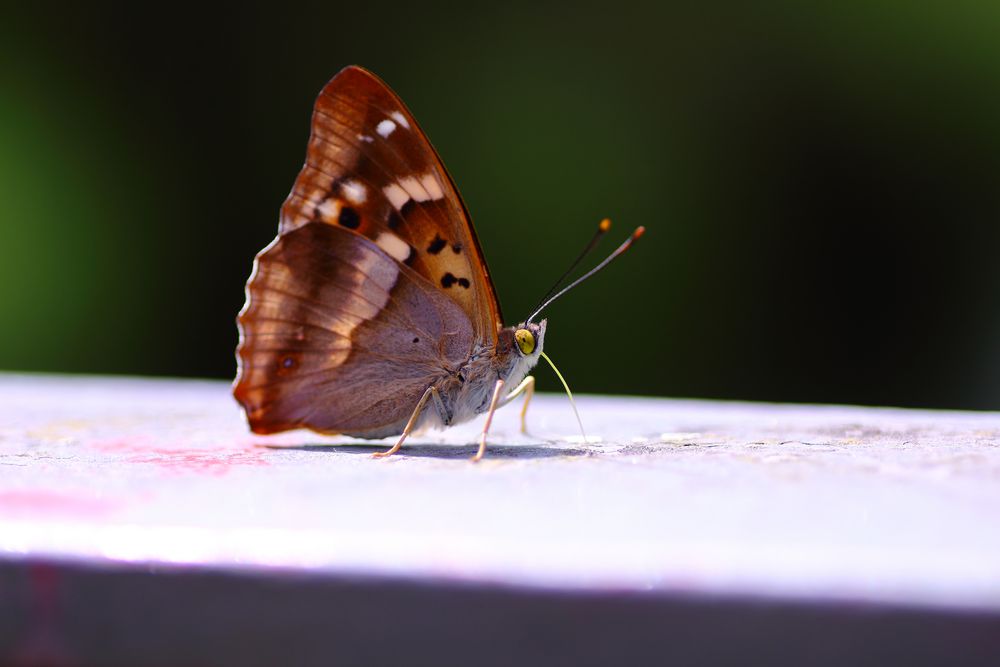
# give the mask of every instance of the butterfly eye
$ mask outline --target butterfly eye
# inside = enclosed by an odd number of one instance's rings
[[[529,330],[523,328],[515,331],[515,338],[521,352],[526,355],[530,355],[534,351],[536,344],[534,336]]]

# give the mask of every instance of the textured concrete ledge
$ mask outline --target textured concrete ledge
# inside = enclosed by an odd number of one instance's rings
[[[887,659],[958,664],[998,664],[1000,649],[1000,414],[591,397],[578,400],[590,440],[583,442],[564,396],[538,396],[528,417],[532,436],[517,435],[517,409],[508,408],[497,416],[487,461],[470,465],[478,423],[416,437],[397,458],[372,460],[379,445],[296,432],[266,439],[249,434],[224,382],[9,375],[0,377],[0,660],[55,664],[208,664],[234,658],[243,664],[273,664],[294,653],[298,665],[403,660],[410,662],[607,664],[609,659],[697,659],[742,662],[747,655],[829,664],[885,664]]]

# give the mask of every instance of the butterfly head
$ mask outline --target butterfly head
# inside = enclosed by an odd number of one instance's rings
[[[546,319],[537,323],[523,322],[515,326],[506,327],[499,332],[495,358],[495,362],[503,379],[512,385],[519,383],[535,367],[543,353],[543,346],[546,327]]]
[[[543,319],[540,323],[533,323],[529,322],[520,324],[514,328],[514,337],[515,347],[522,357],[526,357],[536,359],[542,350],[544,337],[547,321]]]

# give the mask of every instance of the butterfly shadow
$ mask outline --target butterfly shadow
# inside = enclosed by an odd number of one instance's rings
[[[557,446],[535,445],[495,445],[489,444],[487,448],[486,459],[535,459],[586,456],[593,453],[585,449]],[[434,443],[407,442],[404,446],[393,458],[400,457],[451,459],[469,459],[478,451],[478,445],[450,445]],[[387,450],[390,445],[365,443],[334,443],[328,444],[304,443],[299,445],[259,444],[259,447],[276,450],[289,450],[331,454],[352,454],[369,455]]]

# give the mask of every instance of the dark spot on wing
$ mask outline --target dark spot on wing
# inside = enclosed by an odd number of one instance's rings
[[[412,340],[412,343],[417,344],[415,343],[419,343],[419,339],[418,337],[414,337]]]
[[[458,284],[462,287],[466,289],[470,288],[470,281],[466,278],[459,278],[458,280]]]
[[[442,251],[448,243],[436,233],[434,238],[428,246],[426,251],[431,254],[436,255]]]
[[[388,228],[392,230],[398,228],[403,221],[403,219],[398,212],[393,208],[390,212],[387,222]]]
[[[338,219],[339,224],[350,229],[357,229],[360,225],[361,220],[360,216],[355,209],[346,206],[341,209]]]
[[[449,288],[459,280],[451,273],[447,272],[441,279],[441,283],[444,288]]]
[[[326,202],[329,197],[327,197],[314,206],[312,215],[311,220],[312,222],[322,221],[322,214],[320,211],[320,207]]]
[[[277,374],[280,376],[284,376],[294,371],[298,365],[298,361],[293,354],[287,354],[280,357],[278,363]]]
[[[452,244],[452,249],[455,254],[460,254],[463,248],[462,244]]]

